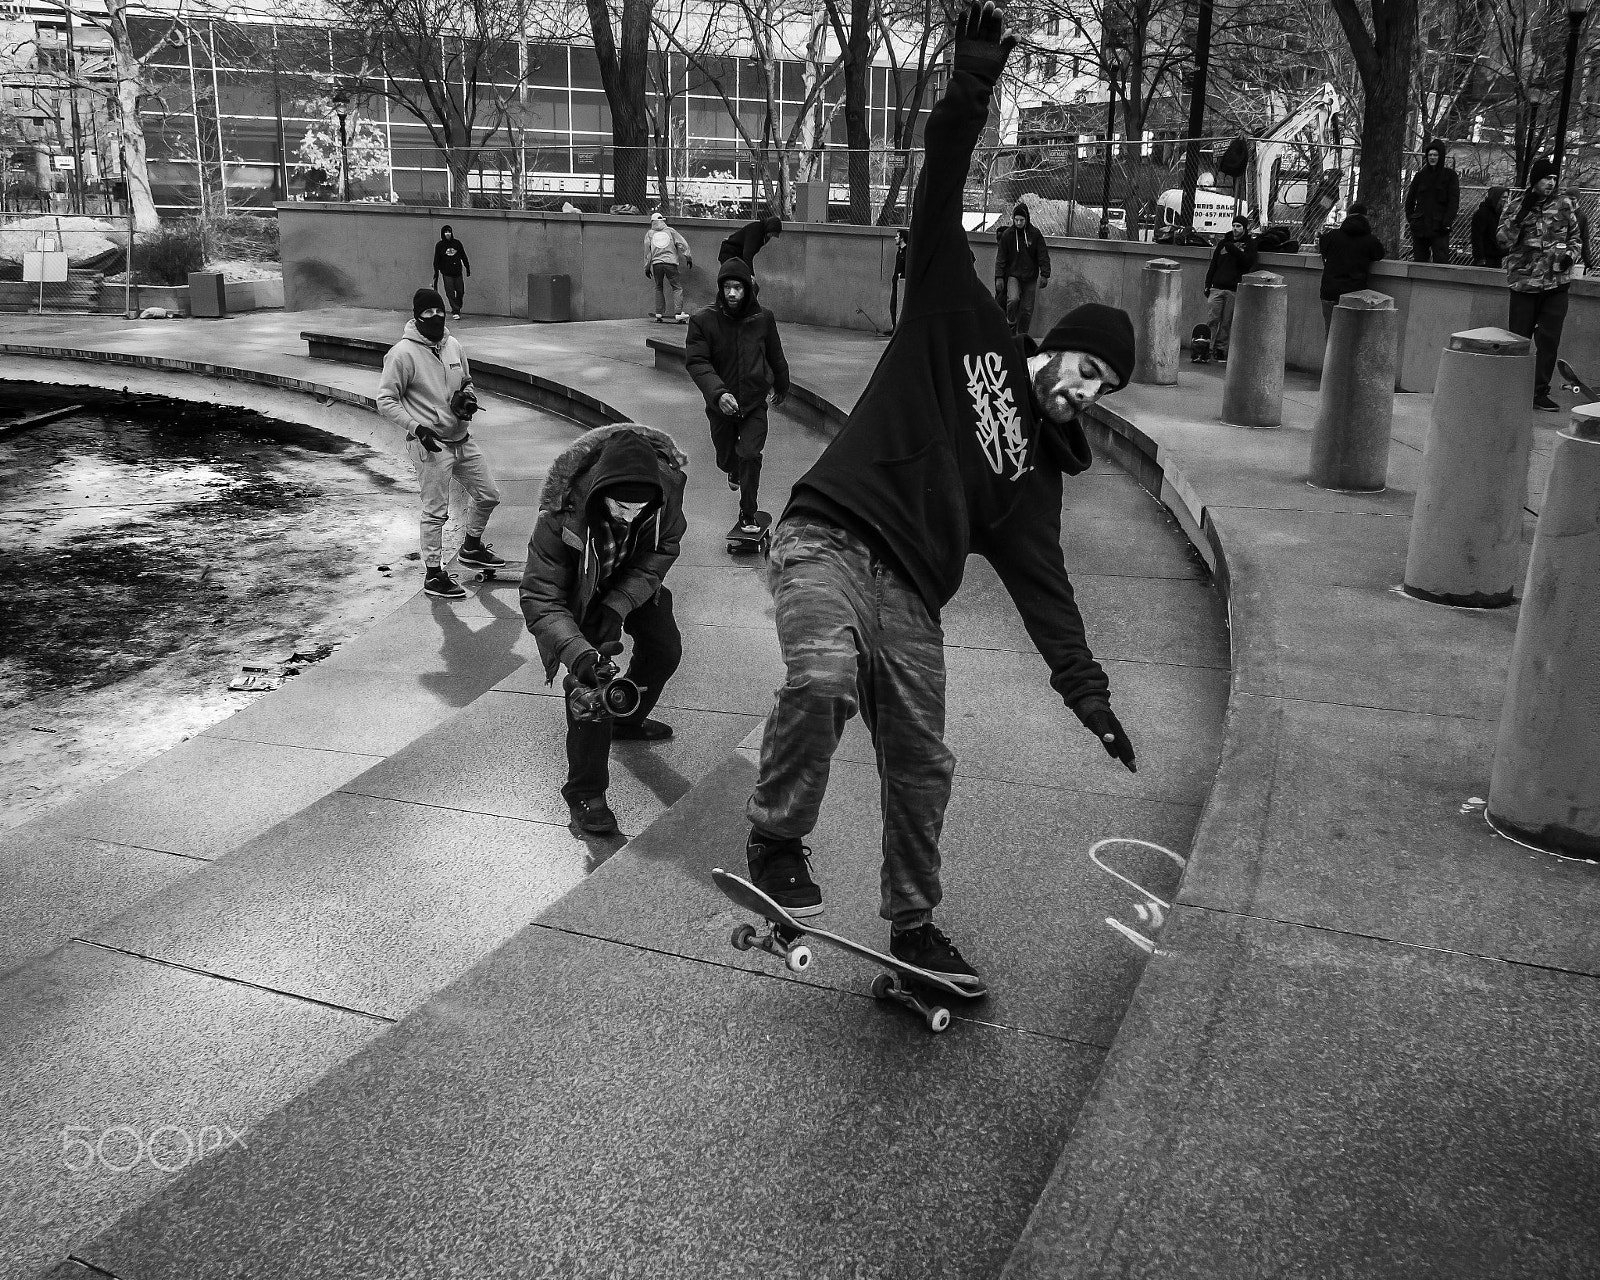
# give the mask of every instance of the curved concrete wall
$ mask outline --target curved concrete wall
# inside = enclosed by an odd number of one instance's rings
[[[654,294],[644,275],[644,217],[289,202],[279,204],[286,309],[297,311],[338,304],[408,310],[413,290],[430,283],[432,250],[441,224],[450,223],[467,248],[475,270],[466,290],[470,313],[526,317],[528,274],[564,274],[572,280],[572,320],[639,318],[650,311]],[[757,258],[763,301],[788,322],[860,329],[887,326],[894,229],[795,223]],[[1454,331],[1507,324],[1508,292],[1498,270],[1388,261],[1376,265],[1370,287],[1393,297],[1399,312],[1398,389],[1432,391],[1440,355]],[[1183,269],[1183,333],[1206,317],[1202,286],[1210,250],[1206,248],[1061,238],[1051,240],[1054,273],[1051,285],[1040,293],[1032,328],[1040,336],[1070,307],[1093,300],[1138,310],[1141,266],[1155,256],[1178,260]],[[1326,337],[1319,305],[1320,259],[1313,254],[1262,254],[1261,268],[1283,276],[1289,289],[1286,361],[1292,368],[1320,371]],[[696,267],[683,275],[687,308],[706,305],[714,288],[717,246],[733,224],[684,218],[673,223],[691,245]],[[1575,280],[1562,346],[1567,353],[1600,351],[1600,282],[1599,278]],[[996,243],[990,233],[973,233],[972,244],[981,280],[991,280]]]

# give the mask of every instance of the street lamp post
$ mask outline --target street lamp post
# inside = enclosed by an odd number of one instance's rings
[[[1545,98],[1544,90],[1537,86],[1530,86],[1525,93],[1530,107],[1525,152],[1521,177],[1521,185],[1527,187],[1528,171],[1535,154],[1535,127],[1539,109]]]
[[[1110,230],[1109,211],[1117,87],[1130,52],[1119,42],[1113,43],[1108,52],[1106,63],[1109,84],[1106,149],[1104,159],[1102,202],[1102,216],[1099,228],[1099,238],[1108,239]]]
[[[1556,169],[1561,172],[1564,155],[1570,101],[1581,29],[1591,0],[1565,0],[1569,26],[1565,62],[1553,156]]]
[[[349,202],[347,118],[350,102],[346,89],[340,88],[334,95],[332,102],[338,118],[340,151],[340,197],[342,202]]]

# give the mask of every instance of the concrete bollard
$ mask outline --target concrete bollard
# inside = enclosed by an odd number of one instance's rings
[[[1155,385],[1173,385],[1177,384],[1180,355],[1180,329],[1182,313],[1182,275],[1180,262],[1157,257],[1142,266],[1135,367],[1132,380],[1137,383]]]
[[[1372,493],[1385,489],[1392,419],[1399,314],[1391,297],[1372,290],[1363,290],[1342,295],[1333,311],[1322,373],[1319,408],[1311,445],[1310,484],[1324,489]]]
[[[1600,404],[1575,408],[1570,426],[1559,433],[1528,570],[1498,732],[1488,803],[1488,818],[1498,830],[1550,852],[1600,861]]]
[[[1237,291],[1235,310],[1228,346],[1221,416],[1222,423],[1250,427],[1275,427],[1281,424],[1287,317],[1287,287],[1283,278],[1270,272],[1260,271],[1243,275]]]
[[[1492,326],[1453,334],[1441,358],[1410,533],[1403,588],[1412,596],[1439,603],[1483,609],[1511,605],[1522,562],[1522,531],[1532,433],[1527,420],[1536,366],[1529,339]]]

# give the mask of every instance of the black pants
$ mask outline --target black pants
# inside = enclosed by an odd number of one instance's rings
[[[628,614],[622,626],[635,643],[626,675],[641,687],[641,703],[631,722],[640,723],[658,703],[665,684],[677,669],[682,657],[682,639],[673,614],[671,593],[664,585],[650,602]],[[612,721],[577,722],[567,707],[567,735],[568,781],[561,791],[568,803],[605,794],[609,786],[609,753],[612,737]],[[571,688],[571,676],[564,680],[564,689]]]
[[[740,490],[739,512],[741,519],[753,518],[758,508],[758,495],[764,446],[768,431],[767,407],[763,404],[743,418],[728,417],[709,407],[707,413],[718,468],[738,483]]]
[[[441,274],[441,278],[444,292],[452,313],[460,314],[464,295],[464,279],[462,275]]]
[[[1448,232],[1435,235],[1419,234],[1414,229],[1412,233],[1414,252],[1414,260],[1420,262],[1430,262],[1448,264],[1451,260],[1451,252]]]
[[[897,317],[900,287],[904,277],[897,275],[892,278],[891,289],[890,309],[891,329],[897,327]]]
[[[1569,301],[1569,293],[1566,285],[1554,289],[1537,292],[1511,291],[1508,326],[1513,333],[1533,339],[1536,353],[1536,374],[1535,397],[1547,396],[1550,390]]]

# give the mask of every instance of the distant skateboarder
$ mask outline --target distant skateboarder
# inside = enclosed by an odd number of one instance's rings
[[[434,276],[433,283],[437,289],[442,278],[445,294],[449,301],[453,319],[459,320],[464,298],[464,276],[471,276],[470,263],[465,248],[454,236],[453,229],[448,223],[441,227],[441,236],[435,247],[433,267]]]
[[[788,676],[766,721],[758,779],[745,811],[752,826],[745,850],[752,882],[797,917],[817,916],[823,905],[803,841],[816,825],[832,759],[848,719],[861,712],[877,745],[883,812],[882,916],[891,923],[890,952],[901,960],[942,973],[975,976],[976,972],[932,921],[941,897],[939,840],[955,762],[945,742],[945,665],[939,612],[960,586],[968,553],[982,554],[994,566],[1051,670],[1051,686],[1110,754],[1132,770],[1135,749],[1110,707],[1108,679],[1089,651],[1061,548],[1062,475],[1086,470],[1093,459],[1077,416],[1098,398],[1125,385],[1135,364],[1133,326],[1124,312],[1092,303],[1069,312],[1037,346],[1013,338],[1005,314],[974,268],[962,220],[963,190],[971,156],[987,120],[991,96],[1016,39],[992,1],[968,5],[956,19],[952,78],[926,126],[926,159],[913,202],[905,303],[898,329],[844,428],[795,489],[776,531],[769,569],[778,635]]]
[[[995,294],[1006,313],[1014,334],[1026,334],[1030,327],[1038,290],[1048,287],[1051,269],[1049,250],[1043,235],[1033,226],[1027,205],[1020,202],[1014,207],[1010,224],[999,231],[995,273]]]
[[[720,265],[734,258],[742,258],[754,273],[756,254],[768,243],[782,234],[783,222],[776,216],[770,215],[762,219],[748,223],[737,231],[730,234],[719,246],[718,260]]]

